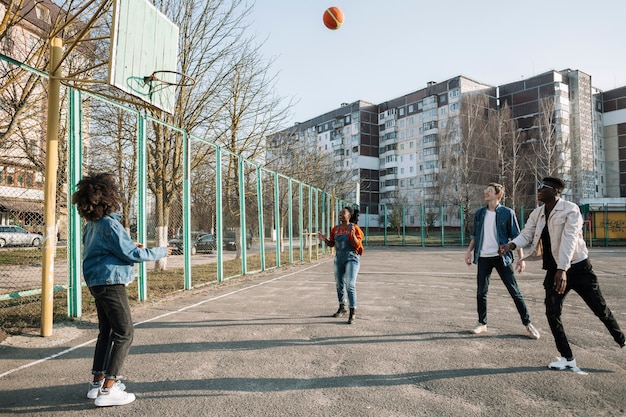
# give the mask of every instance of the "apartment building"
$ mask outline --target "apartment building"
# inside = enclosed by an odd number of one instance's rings
[[[405,217],[406,226],[419,226],[419,219],[418,206],[439,205],[443,201],[441,179],[448,168],[442,158],[442,136],[458,125],[463,95],[479,93],[486,95],[490,107],[501,109],[507,104],[517,128],[516,136],[522,143],[519,156],[528,165],[535,159],[544,158],[541,165],[537,163],[534,171],[528,167],[520,187],[520,202],[534,206],[537,179],[550,174],[563,177],[569,184],[563,195],[574,202],[596,198],[625,196],[626,192],[626,101],[626,87],[606,92],[593,88],[590,75],[578,70],[565,69],[559,71],[553,70],[522,80],[498,86],[484,84],[463,76],[458,76],[442,82],[429,82],[426,87],[376,105],[367,103],[367,109],[357,120],[353,108],[363,102],[352,103],[273,135],[275,146],[288,133],[292,141],[317,140],[320,152],[333,152],[337,169],[359,170],[361,182],[365,178],[374,179],[378,170],[378,193],[362,186],[360,202],[373,216],[367,220],[370,226],[377,226],[380,220],[378,215],[385,205],[400,200],[409,207]],[[441,221],[450,226],[459,226],[459,216],[446,216]],[[341,139],[349,135],[353,149],[345,148]],[[362,123],[373,114],[377,116],[376,122]],[[377,153],[370,148],[377,142],[380,146]],[[274,152],[279,152],[281,148],[274,146]],[[353,113],[351,121],[345,117]],[[365,145],[370,147],[365,156]],[[482,169],[493,169],[483,164]]]
[[[372,216],[378,213],[379,189],[379,141],[378,108],[375,104],[359,100],[352,103],[344,103],[338,108],[302,123],[297,123],[293,126],[270,136],[267,142],[266,159],[273,162],[273,166],[280,167],[281,160],[287,162],[290,158],[291,152],[305,149],[309,152],[327,153],[331,154],[335,171],[343,172],[353,186],[347,198],[358,203],[373,208]]]
[[[522,140],[531,145],[538,142],[544,143],[554,148],[554,159],[545,162],[537,172],[539,176],[553,174],[562,176],[570,186],[564,192],[564,196],[571,201],[601,196],[606,185],[602,171],[604,154],[598,146],[597,138],[601,133],[594,121],[597,117],[595,113],[591,76],[577,70],[566,69],[561,71],[550,71],[524,80],[498,86],[500,104],[507,103],[522,134]],[[538,178],[531,178],[525,185],[527,195],[532,194]],[[534,151],[540,155],[551,151],[537,147]]]
[[[599,139],[599,146],[603,149],[606,156],[600,171],[606,177],[606,192],[599,197],[615,198],[626,197],[626,86],[612,90],[595,94],[596,122],[598,130],[602,129],[602,134],[598,135]]]
[[[20,70],[12,63],[2,59],[0,63],[0,78],[4,87],[1,91],[0,122],[0,224],[18,224],[32,230],[41,231],[43,219],[43,160],[45,152],[46,119],[47,105],[44,85],[46,81],[29,72]],[[0,53],[13,59],[37,67],[45,67],[48,54],[45,45],[45,40],[54,20],[61,10],[55,3],[49,0],[26,0],[9,14],[8,7],[17,5],[8,0],[0,0],[0,17],[6,24],[4,31],[0,35]]]

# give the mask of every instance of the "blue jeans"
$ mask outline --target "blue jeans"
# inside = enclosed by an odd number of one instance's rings
[[[349,304],[349,308],[356,308],[357,304],[356,287],[356,281],[360,265],[360,256],[352,250],[350,251],[337,251],[336,254],[334,264],[334,273],[339,304],[345,304],[347,294]]]
[[[99,332],[96,344],[92,370],[93,375],[104,374],[106,378],[115,379],[119,374],[124,361],[127,356],[133,340],[134,330],[131,316],[131,312],[125,285],[121,284],[88,287],[95,300],[99,324]]]
[[[487,324],[487,296],[490,277],[492,270],[495,268],[514,301],[523,324],[526,325],[530,323],[530,318],[528,310],[523,297],[518,287],[515,277],[512,265],[505,266],[501,256],[494,257],[480,257],[478,261],[477,286],[477,299],[478,321],[483,324]]]
[[[558,294],[554,289],[554,276],[557,271],[547,271],[544,283],[546,294],[545,302],[547,319],[554,337],[557,349],[562,356],[568,359],[573,357],[572,352],[565,333],[561,319],[561,315],[563,307],[563,301],[571,289],[577,292],[594,313],[602,322],[617,343],[621,346],[626,342],[625,336],[608,306],[600,290],[597,277],[594,272],[591,264],[587,259],[571,266],[567,273],[566,288],[564,294]]]

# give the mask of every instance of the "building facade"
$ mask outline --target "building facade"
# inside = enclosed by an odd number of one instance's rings
[[[600,172],[606,176],[606,193],[601,197],[615,198],[626,197],[626,87],[621,87],[616,89],[599,93],[594,96],[596,109],[598,129],[602,129],[602,134],[599,135],[599,142],[605,153],[605,157]]]
[[[626,196],[626,87],[603,93],[592,87],[591,76],[579,70],[564,69],[559,71],[552,70],[524,80],[498,86],[493,86],[460,76],[441,82],[429,82],[426,87],[376,105],[359,101],[296,125],[272,136],[270,152],[281,152],[279,144],[286,140],[316,142],[319,152],[332,152],[336,170],[352,170],[362,184],[360,197],[353,198],[372,215],[368,220],[369,225],[377,226],[385,206],[399,200],[408,207],[404,220],[406,226],[419,226],[419,213],[411,213],[420,206],[439,205],[444,201],[441,180],[448,170],[442,154],[442,135],[462,136],[460,127],[457,132],[450,132],[451,126],[460,126],[462,100],[465,95],[478,93],[487,96],[488,106],[497,109],[508,106],[517,131],[513,137],[522,142],[520,150],[526,172],[520,188],[526,202],[536,204],[536,182],[546,175],[561,176],[570,186],[563,192],[566,199],[577,202],[595,198]],[[459,216],[446,216],[438,221],[450,226],[459,226]],[[481,201],[480,193],[476,192],[476,200]],[[377,142],[380,150],[374,149]]]

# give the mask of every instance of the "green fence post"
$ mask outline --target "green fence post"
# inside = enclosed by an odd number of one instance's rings
[[[405,207],[403,204],[402,206],[401,220],[402,222],[402,246],[406,246],[406,223],[405,218],[406,212]]]
[[[240,199],[239,203],[240,221],[240,244],[241,260],[242,274],[246,276],[247,270],[247,258],[246,254],[247,250],[246,216],[245,185],[245,176],[244,161],[242,157],[238,155],[239,184],[239,193]]]
[[[216,271],[218,283],[223,281],[223,236],[222,199],[222,174],[221,147],[216,146],[216,174],[215,178],[216,184],[215,183],[216,191],[216,225],[215,236],[217,256],[217,269]],[[190,252],[188,249],[184,252]]]
[[[147,145],[146,118],[144,114],[139,114],[137,121],[137,152],[137,204],[137,240],[141,243],[147,245],[147,234],[146,215],[147,199],[146,195],[147,191]],[[147,278],[147,264],[141,261],[138,265],[138,301],[145,301],[147,298],[148,287]]]
[[[302,261],[304,260],[304,242],[303,237],[304,237],[303,233],[304,227],[304,210],[303,203],[304,205],[303,187],[303,183],[298,180],[298,184],[299,216],[298,228],[299,230],[299,260]]]
[[[384,240],[383,242],[384,246],[387,246],[387,221],[387,212],[386,205],[383,205],[383,217],[384,221],[383,225],[384,233]]]
[[[281,267],[281,234],[280,211],[279,178],[277,173],[274,173],[274,200],[275,205],[274,216],[276,244],[276,267]]]
[[[421,225],[420,226],[421,246],[425,248],[425,207],[424,205],[420,205],[420,221]]]
[[[366,213],[365,222],[365,244],[368,245],[369,241],[369,205],[367,205],[366,208],[365,215]]]
[[[465,246],[465,232],[464,213],[464,208],[463,206],[459,206],[460,224],[460,226],[461,246]]]
[[[257,177],[257,194],[258,212],[259,234],[260,255],[261,261],[261,270],[264,271],[266,267],[265,262],[265,249],[264,232],[263,205],[263,198],[262,175],[262,170],[257,165],[256,169]]]
[[[68,279],[67,302],[69,317],[81,317],[82,313],[81,266],[82,255],[81,242],[81,234],[82,224],[76,208],[71,202],[71,196],[76,190],[76,186],[82,175],[82,132],[81,99],[80,90],[69,89],[69,127],[68,150],[69,154],[68,175],[68,185],[69,191],[67,196],[68,216],[67,259],[69,274]]]
[[[524,227],[525,223],[525,216],[524,212],[525,208],[524,205],[521,205],[520,208],[520,229],[521,231]]]
[[[183,203],[182,205],[183,213],[183,241],[184,280],[184,289],[192,289],[192,279],[191,256],[193,242],[191,242],[191,193],[190,178],[191,174],[190,153],[190,141],[185,131],[182,132],[183,168]]]
[[[604,233],[605,237],[605,247],[609,247],[609,215],[608,204],[603,204],[604,210],[603,209],[604,215],[604,223],[605,229]]]
[[[444,233],[445,235],[444,212],[445,212],[444,207],[442,204],[440,207],[440,220],[441,226],[440,224],[441,230],[441,246],[443,247],[445,244],[445,238]]]
[[[289,251],[288,255],[289,257],[289,264],[293,264],[294,261],[293,256],[293,182],[292,178],[288,178],[288,229]]]

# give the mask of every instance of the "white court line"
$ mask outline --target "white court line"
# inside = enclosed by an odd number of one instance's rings
[[[295,271],[269,280],[224,294],[204,300],[200,302],[166,313],[154,317],[150,319],[135,323],[135,327],[145,323],[151,322],[158,319],[179,313],[204,304],[213,301],[248,290],[276,281],[308,270],[317,267],[323,263],[317,263],[301,270]],[[95,342],[98,338],[95,338],[80,344],[36,361],[28,363],[0,374],[0,379],[15,372],[28,368],[47,361],[64,355],[85,346]]]

